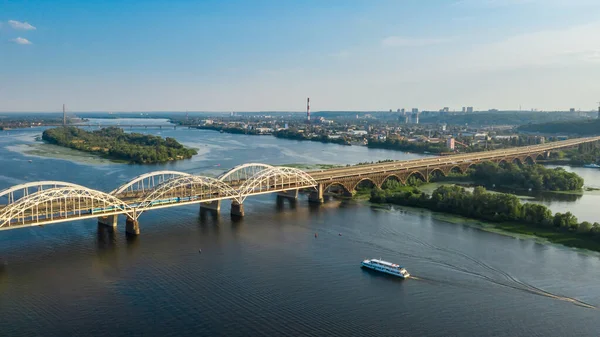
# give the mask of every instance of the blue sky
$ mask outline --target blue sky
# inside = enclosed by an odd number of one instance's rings
[[[525,109],[593,109],[600,98],[600,2],[595,0],[386,0],[224,1],[111,1],[16,1],[0,0],[0,111],[59,111],[63,102],[73,111],[299,111],[304,109],[306,97],[310,96],[313,110],[382,110],[402,108],[438,109],[446,105],[456,110],[468,105],[476,108]]]

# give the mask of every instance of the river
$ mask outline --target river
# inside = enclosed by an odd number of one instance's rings
[[[478,229],[436,220],[428,210],[376,208],[365,202],[330,200],[320,206],[310,206],[304,195],[295,203],[277,203],[272,195],[249,198],[245,203],[246,217],[234,222],[225,203],[221,215],[199,213],[197,205],[152,211],[140,217],[141,236],[132,239],[125,237],[122,218],[117,233],[108,233],[89,220],[0,232],[0,334],[7,336],[219,336],[325,336],[597,336],[600,328],[600,254],[482,231]],[[41,129],[14,130],[0,134],[0,188],[35,180],[64,180],[107,191],[144,172],[166,169],[215,175],[240,163],[253,162],[276,164],[342,164],[385,159],[410,159],[419,155],[363,147],[284,140],[273,137],[220,134],[211,130],[165,129],[137,130],[175,139],[200,151],[190,160],[160,165],[143,166],[113,163],[88,156],[75,160],[74,153],[34,142]],[[575,199],[542,201],[556,211],[569,210],[582,220],[599,221],[597,194],[587,193]],[[358,265],[364,257],[381,257],[404,265],[416,278],[403,281],[361,270]],[[588,186],[600,186],[600,170],[572,169],[583,175]]]

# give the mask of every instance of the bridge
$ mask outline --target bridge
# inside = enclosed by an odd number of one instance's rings
[[[56,181],[40,181],[13,186],[0,192],[0,230],[5,230],[51,224],[82,219],[97,218],[100,225],[116,228],[119,214],[126,216],[126,233],[139,235],[139,217],[145,212],[157,209],[194,204],[200,204],[200,208],[219,212],[223,200],[231,200],[231,215],[244,216],[243,202],[250,196],[273,193],[283,198],[297,199],[299,191],[309,191],[309,202],[322,203],[324,194],[335,186],[348,194],[352,193],[361,182],[368,181],[379,188],[387,179],[395,179],[405,184],[411,176],[427,181],[434,175],[444,176],[452,172],[466,172],[470,166],[486,161],[498,162],[534,163],[541,157],[547,157],[551,151],[600,141],[600,137],[589,137],[516,148],[411,160],[352,166],[307,172],[294,168],[255,163],[244,164],[233,168],[217,177],[209,177],[174,171],[160,171],[143,174],[109,192],[105,192],[66,182]]]

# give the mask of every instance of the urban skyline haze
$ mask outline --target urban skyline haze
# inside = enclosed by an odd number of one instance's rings
[[[0,111],[59,111],[63,102],[74,111],[302,111],[309,96],[313,110],[382,110],[417,107],[422,110],[437,110],[445,106],[458,110],[463,106],[512,110],[536,108],[542,110],[594,109],[600,96],[597,80],[600,76],[600,2],[591,0],[504,0],[366,1],[348,0],[285,2],[271,0],[253,1],[135,1],[124,3],[111,0],[91,3],[71,0],[1,2],[0,11]]]

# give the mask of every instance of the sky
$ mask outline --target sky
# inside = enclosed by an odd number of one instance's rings
[[[100,1],[60,0],[0,1],[0,112],[59,111],[64,103],[72,111],[303,111],[309,96],[312,111],[336,110],[365,111],[407,109],[436,110],[446,106],[457,111],[467,105],[479,109],[565,110],[572,108],[587,110],[596,109],[600,96],[600,0],[309,0],[297,1],[263,0],[244,1],[238,0],[162,0]]]

